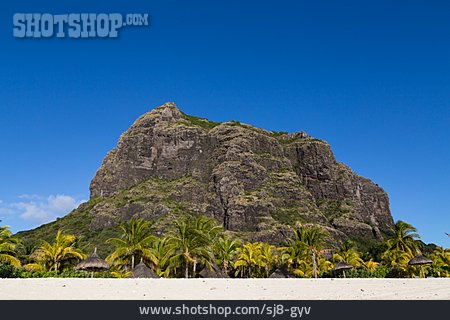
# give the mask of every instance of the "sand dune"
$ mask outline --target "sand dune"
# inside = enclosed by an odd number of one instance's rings
[[[73,279],[63,278],[57,279],[48,278],[44,279],[0,279],[0,300],[28,299],[69,300],[110,299],[189,300],[250,300],[254,299],[293,300],[361,299],[367,300],[376,299],[394,300],[399,299],[437,299],[450,300],[450,279]]]

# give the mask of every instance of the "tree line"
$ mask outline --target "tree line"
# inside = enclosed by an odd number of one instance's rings
[[[347,277],[417,277],[422,269],[426,276],[443,277],[450,277],[450,250],[439,247],[426,251],[416,228],[403,221],[398,221],[395,225],[395,230],[389,238],[363,252],[359,252],[354,242],[348,240],[333,246],[334,242],[323,229],[313,226],[304,226],[292,227],[291,234],[284,243],[277,245],[261,242],[244,242],[232,237],[213,219],[202,215],[197,215],[174,221],[174,228],[163,236],[156,236],[152,222],[140,219],[135,219],[119,224],[120,236],[105,241],[115,249],[106,259],[111,267],[106,276],[117,277],[129,277],[137,262],[142,261],[160,277],[175,278],[188,278],[197,277],[200,271],[206,268],[233,278],[267,278],[277,269],[282,269],[294,277],[306,278],[315,277],[330,277],[341,276],[332,270],[337,263],[344,262],[355,268],[347,273]],[[6,225],[0,228],[0,278],[3,269],[15,270],[15,276],[53,272],[50,275],[75,275],[70,272],[79,261],[88,257],[79,247],[77,237],[59,230],[53,242],[42,241],[41,245],[30,253],[25,262],[18,259],[18,253],[22,245],[19,239],[11,233]],[[434,262],[423,269],[407,263],[417,255],[425,255]]]

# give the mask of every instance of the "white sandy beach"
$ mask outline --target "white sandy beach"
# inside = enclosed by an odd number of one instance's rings
[[[269,299],[278,300],[325,300],[329,299],[344,300],[356,299],[371,300],[386,300],[409,299],[416,300],[431,299],[450,300],[450,279],[90,279],[47,278],[43,279],[0,279],[0,300],[14,300],[18,299],[29,300],[37,299],[56,300],[88,300],[92,299],[111,300],[130,300],[134,299],[163,300],[263,300]]]

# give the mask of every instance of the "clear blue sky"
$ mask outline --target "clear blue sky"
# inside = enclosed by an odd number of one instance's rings
[[[406,220],[417,227],[425,240],[449,247],[450,218],[450,3],[446,1],[265,1],[121,1],[119,5],[96,1],[19,1],[3,3],[0,13],[0,201],[0,219],[15,231],[36,226],[42,222],[65,214],[70,208],[89,196],[89,183],[107,152],[114,147],[119,136],[139,115],[167,101],[175,101],[185,113],[204,116],[217,121],[235,119],[273,130],[295,131],[303,130],[330,143],[338,160],[350,165],[358,174],[371,178],[389,193],[394,218]],[[123,27],[118,39],[19,39],[12,36],[12,17],[15,12],[61,13],[149,13],[151,25],[147,27]]]

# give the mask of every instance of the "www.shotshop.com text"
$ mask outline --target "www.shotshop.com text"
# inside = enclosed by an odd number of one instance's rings
[[[215,306],[211,304],[204,306],[201,305],[191,306],[183,304],[176,307],[148,306],[150,307],[142,306],[139,307],[139,314],[152,316],[157,315],[219,315],[225,317],[225,318],[230,315],[263,315],[275,317],[279,315],[288,315],[292,318],[299,318],[310,315],[311,307],[301,306],[284,307],[282,304],[277,304],[269,305],[265,304],[261,306]]]

